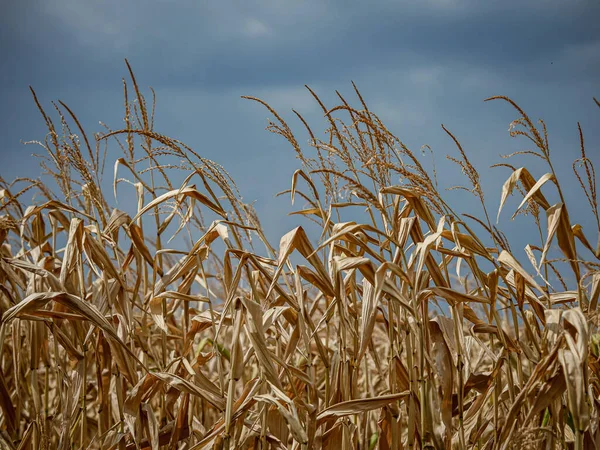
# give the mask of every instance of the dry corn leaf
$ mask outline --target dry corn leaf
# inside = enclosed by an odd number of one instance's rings
[[[551,173],[547,173],[539,178],[537,182],[531,187],[526,195],[520,204],[517,208],[511,219],[514,219],[518,213],[518,212],[534,195],[538,194],[538,192],[544,184],[548,181],[552,181],[556,182],[554,175]]]
[[[399,400],[402,400],[409,396],[409,391],[404,391],[399,393],[383,395],[378,397],[361,399],[350,400],[338,403],[323,410],[317,415],[317,423],[320,424],[331,418],[343,417],[381,408]]]
[[[202,398],[208,402],[220,411],[225,411],[225,400],[221,397],[186,380],[177,375],[165,372],[151,372],[151,375],[172,387],[182,392],[194,395]]]
[[[264,334],[262,327],[262,312],[260,306],[256,302],[242,300],[245,308],[248,313],[246,317],[247,322],[245,326],[246,332],[254,350],[262,370],[265,376],[270,383],[280,389],[281,389],[279,378],[272,361],[276,359],[274,355],[269,351],[265,341]]]
[[[218,215],[226,219],[227,215],[220,207],[216,205],[205,195],[201,193],[194,186],[190,186],[180,189],[172,190],[156,198],[141,209],[131,221],[134,222],[148,211],[166,201],[173,198],[185,197],[189,197],[201,203],[206,206]]]
[[[544,209],[548,209],[550,206],[543,195],[538,189],[533,190],[536,185],[535,179],[525,167],[521,167],[513,172],[503,186],[500,204],[497,217],[497,221],[498,223],[501,211],[508,197],[514,189],[520,180],[523,184],[528,192],[532,192],[531,197]]]

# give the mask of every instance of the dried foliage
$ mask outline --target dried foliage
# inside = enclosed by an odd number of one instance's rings
[[[124,82],[125,128],[87,138],[75,114],[63,103],[54,105],[60,121],[57,125],[37,102],[49,131],[42,163],[58,193],[36,180],[3,181],[0,196],[0,349],[0,449],[153,449],[285,449],[418,449],[599,448],[600,337],[597,333],[600,245],[593,247],[580,226],[572,222],[551,158],[545,124],[535,125],[513,100],[499,96],[519,113],[510,135],[528,138],[536,147],[525,152],[548,169],[538,180],[526,167],[513,167],[500,196],[499,215],[513,191],[522,191],[523,199],[516,212],[532,216],[542,241],[527,246],[525,265],[511,250],[508,239],[489,218],[478,173],[454,135],[444,128],[459,150],[456,158],[483,210],[483,219],[457,214],[439,193],[434,170],[431,176],[418,159],[369,109],[358,92],[358,110],[340,96],[340,105],[329,110],[311,90],[330,126],[321,141],[298,113],[310,139],[311,153],[303,149],[285,121],[263,101],[276,120],[268,128],[289,141],[303,165],[292,176],[291,198],[306,205],[295,213],[318,224],[322,236],[310,237],[301,226],[282,236],[278,249],[270,245],[252,208],[244,203],[234,183],[222,167],[175,140],[154,132],[154,103],[149,108],[128,65],[131,82]],[[594,167],[581,135],[581,155],[573,168],[600,230]],[[113,191],[126,210],[125,194],[137,209],[129,214],[114,207],[103,177],[108,141],[123,150],[114,167]],[[187,232],[190,245],[187,251],[170,247],[182,243]],[[34,192],[39,200],[27,207],[22,200]],[[358,212],[363,221],[346,220],[348,211]],[[185,173],[184,182],[175,184],[175,173]]]

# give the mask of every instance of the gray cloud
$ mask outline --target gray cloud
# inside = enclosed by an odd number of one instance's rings
[[[509,77],[590,79],[597,71],[599,58],[591,53],[600,43],[600,32],[595,22],[600,15],[600,7],[593,1],[560,2],[556,1],[509,2],[443,1],[356,3],[350,7],[347,2],[288,2],[260,1],[251,3],[205,2],[139,2],[57,0],[53,2],[27,2],[7,16],[12,39],[3,40],[9,59],[2,65],[20,64],[31,71],[29,79],[50,78],[57,82],[67,79],[74,66],[66,61],[77,60],[81,79],[69,81],[79,85],[104,82],[120,66],[123,57],[129,57],[137,69],[152,76],[154,85],[190,85],[220,89],[243,85],[248,86],[308,83],[338,80],[345,74],[359,75],[377,68],[401,68],[413,65],[459,63],[488,68]],[[10,69],[2,81],[14,84],[22,81]],[[565,53],[569,54],[568,68],[560,67]],[[25,47],[19,52],[10,52],[9,45]]]

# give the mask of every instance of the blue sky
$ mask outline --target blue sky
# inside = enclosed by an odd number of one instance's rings
[[[279,137],[264,131],[269,113],[259,105],[239,98],[242,94],[260,97],[279,110],[295,129],[302,129],[290,109],[299,110],[319,132],[326,128],[320,110],[303,86],[308,83],[330,107],[336,104],[335,89],[354,101],[351,79],[357,84],[371,109],[379,114],[390,130],[415,151],[427,143],[435,152],[441,186],[448,187],[462,181],[459,169],[445,161],[445,154],[455,154],[454,145],[440,127],[442,123],[455,134],[482,174],[490,212],[495,215],[499,201],[499,188],[510,174],[505,170],[487,168],[502,159],[498,155],[527,147],[527,141],[510,139],[507,130],[516,113],[505,103],[484,103],[482,99],[494,95],[512,96],[534,119],[544,118],[549,126],[551,149],[570,199],[572,220],[581,223],[595,243],[594,225],[569,167],[578,154],[577,120],[582,124],[590,157],[600,162],[600,110],[592,103],[592,96],[600,97],[600,4],[592,0],[477,1],[473,0],[374,1],[370,2],[334,1],[152,1],[25,0],[4,5],[0,17],[0,174],[5,178],[40,175],[36,159],[29,155],[39,149],[21,144],[21,140],[44,139],[45,129],[27,88],[32,84],[44,106],[50,109],[50,101],[60,99],[74,110],[90,134],[101,130],[98,120],[119,129],[123,114],[121,78],[127,75],[124,58],[128,58],[142,87],[152,86],[158,95],[156,130],[185,142],[203,155],[222,164],[237,181],[245,200],[255,205],[272,241],[298,224],[298,218],[284,216],[290,209],[289,198],[274,198],[275,193],[290,187],[291,175],[298,166],[291,148]],[[519,200],[513,199],[503,215],[503,229],[521,239],[520,225],[507,222]],[[473,201],[466,193],[456,199],[468,207]],[[108,181],[116,154],[110,154]],[[541,166],[533,175],[539,176],[548,171]]]

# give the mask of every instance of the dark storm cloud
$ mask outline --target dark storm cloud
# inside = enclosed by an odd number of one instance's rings
[[[257,86],[325,82],[340,79],[345,73],[357,75],[378,68],[396,69],[423,64],[461,64],[487,68],[512,78],[572,79],[574,73],[581,80],[596,76],[599,69],[600,32],[597,23],[600,12],[597,2],[588,1],[560,2],[556,1],[502,2],[449,1],[399,2],[275,2],[265,1],[232,4],[225,2],[115,2],[88,2],[61,0],[53,2],[26,2],[5,16],[2,49],[6,57],[2,63],[2,83],[14,86],[24,82],[51,84],[97,85],[115,77],[122,65],[122,58],[129,57],[136,70],[149,75],[154,86],[198,86],[215,89],[227,89],[233,86]],[[565,53],[580,55],[565,62]],[[22,68],[22,73],[9,69],[16,66]],[[75,66],[68,61],[79,61]]]

